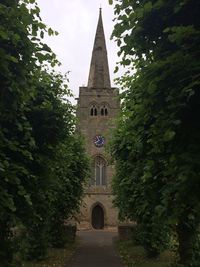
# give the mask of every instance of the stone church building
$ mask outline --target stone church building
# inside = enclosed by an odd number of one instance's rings
[[[91,176],[89,184],[84,197],[79,217],[80,223],[79,227],[101,229],[107,226],[117,226],[117,209],[113,207],[111,189],[111,180],[114,173],[114,167],[111,162],[111,159],[104,148],[108,142],[111,135],[110,131],[115,125],[115,119],[119,110],[119,106],[118,89],[111,87],[106,46],[102,18],[101,10],[100,8],[99,18],[94,43],[87,87],[79,87],[79,94],[77,111],[78,125],[78,130],[81,132],[85,139],[87,153],[88,153],[91,159]]]

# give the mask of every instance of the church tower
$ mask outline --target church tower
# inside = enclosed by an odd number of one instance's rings
[[[87,153],[88,153],[91,159],[91,177],[84,197],[80,215],[80,227],[101,229],[107,226],[117,226],[117,210],[112,205],[111,182],[114,172],[114,166],[112,165],[110,156],[106,152],[105,147],[111,136],[110,130],[115,127],[115,119],[119,110],[119,106],[118,89],[111,87],[111,86],[105,38],[102,19],[102,13],[100,8],[99,18],[94,43],[87,87],[80,87],[79,90],[78,106],[77,110],[78,126],[78,130],[81,132],[85,139]]]

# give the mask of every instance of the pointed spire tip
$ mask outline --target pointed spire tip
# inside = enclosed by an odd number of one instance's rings
[[[88,87],[91,88],[111,88],[109,71],[107,53],[106,49],[106,45],[104,33],[102,17],[101,12],[102,8],[100,6],[100,10],[99,17],[96,32],[93,49],[91,62],[90,67],[88,82]]]
[[[100,3],[100,6],[99,11],[101,15],[102,12],[102,7]]]

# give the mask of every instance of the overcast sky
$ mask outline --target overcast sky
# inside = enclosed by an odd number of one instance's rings
[[[64,73],[70,71],[69,80],[70,78],[70,87],[76,98],[78,95],[79,86],[87,85],[91,57],[94,40],[99,14],[99,7],[102,6],[102,12],[104,28],[106,39],[107,49],[112,85],[114,85],[113,80],[113,73],[117,60],[117,48],[115,43],[109,39],[114,25],[113,20],[114,16],[113,7],[108,4],[108,0],[49,0],[37,0],[39,6],[41,10],[41,15],[43,22],[55,30],[59,32],[58,36],[49,37],[45,39],[46,43],[50,46],[55,53],[62,64],[61,71]]]

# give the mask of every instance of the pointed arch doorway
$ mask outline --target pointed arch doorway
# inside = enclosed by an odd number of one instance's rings
[[[91,223],[93,228],[96,229],[103,229],[104,227],[104,212],[102,207],[98,204],[97,205],[96,204],[92,210],[92,214]]]

